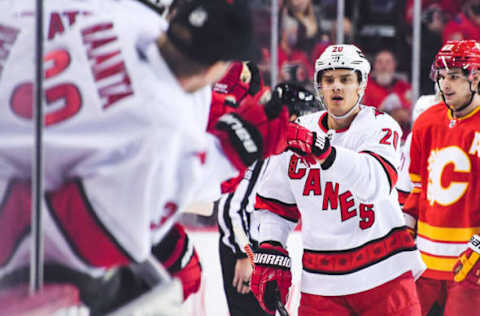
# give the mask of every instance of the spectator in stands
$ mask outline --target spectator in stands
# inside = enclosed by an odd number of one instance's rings
[[[334,20],[331,28],[328,34],[321,35],[321,40],[316,44],[313,50],[311,62],[313,65],[315,62],[323,52],[328,46],[337,42],[337,22],[338,21]],[[344,39],[343,43],[348,44],[353,44],[353,27],[351,21],[345,17],[343,23]]]
[[[364,104],[375,107],[383,111],[387,112],[401,125],[404,135],[408,134],[410,123],[411,93],[411,85],[406,81],[398,77],[396,73],[396,59],[392,51],[383,48],[375,55],[372,75],[369,79],[363,100]]]
[[[295,20],[298,26],[297,33],[297,41],[295,48],[303,50],[308,54],[312,51],[319,34],[319,26],[312,2],[312,0],[286,0],[283,4],[282,8],[280,12],[287,15]]]
[[[422,15],[425,13],[422,11],[426,10],[433,5],[441,9],[445,14],[449,18],[454,17],[460,12],[463,5],[467,0],[421,0]],[[413,21],[413,14],[414,0],[407,0],[405,7],[405,20],[408,25],[411,25]]]
[[[447,14],[441,6],[437,4],[432,4],[422,10],[422,21],[421,48],[420,52],[421,56],[420,67],[421,67],[420,84],[420,95],[435,93],[432,85],[430,77],[431,68],[430,61],[434,58],[435,54],[439,51],[442,45],[442,35],[447,19]]]
[[[279,81],[289,81],[304,84],[309,81],[313,72],[311,68],[308,56],[303,50],[296,48],[298,41],[298,30],[299,26],[296,20],[290,16],[284,11],[281,17],[281,23],[280,38],[278,50]]]
[[[446,25],[443,34],[443,41],[445,42],[449,40],[457,40],[472,39],[480,41],[480,0],[467,0],[464,5],[462,11],[451,21]]]

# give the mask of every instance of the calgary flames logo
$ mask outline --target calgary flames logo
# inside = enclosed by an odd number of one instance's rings
[[[456,182],[452,175],[455,173],[467,173],[471,171],[471,166],[469,158],[465,152],[461,148],[454,146],[433,150],[432,150],[428,159],[428,175],[427,198],[432,206],[435,202],[444,206],[453,204],[463,196],[468,186],[468,182]],[[453,166],[453,173],[445,175],[445,168],[452,163]]]

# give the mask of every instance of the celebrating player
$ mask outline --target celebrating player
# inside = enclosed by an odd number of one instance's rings
[[[416,283],[423,315],[427,315],[435,303],[444,308],[444,316],[469,315],[480,307],[480,265],[478,261],[480,254],[479,242],[480,222],[478,197],[480,192],[480,184],[477,176],[480,171],[480,102],[479,89],[480,73],[480,43],[472,40],[447,42],[436,55],[432,67],[432,78],[436,83],[443,101],[427,110],[419,116],[413,127],[410,151],[410,174],[413,185],[413,189],[404,206],[404,211],[416,221],[417,244],[428,269]]]
[[[425,269],[411,236],[408,232],[397,199],[395,186],[400,155],[399,151],[400,127],[391,117],[373,108],[360,104],[371,66],[361,51],[353,45],[332,45],[316,60],[314,81],[326,110],[305,116],[299,121],[305,128],[293,125],[289,129],[287,142],[291,151],[271,158],[257,194],[256,208],[261,212],[259,235],[260,245],[255,254],[255,269],[252,276],[251,287],[264,311],[274,314],[278,299],[285,303],[291,281],[290,260],[286,245],[287,238],[301,216],[304,252],[302,262],[301,299],[298,312],[300,316],[325,315],[421,315],[414,281]]]

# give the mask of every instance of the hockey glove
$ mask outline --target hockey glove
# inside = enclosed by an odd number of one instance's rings
[[[152,248],[152,253],[164,266],[172,276],[180,279],[183,287],[183,295],[185,300],[192,294],[197,292],[199,290],[201,282],[201,272],[202,270],[197,253],[184,229],[182,225],[178,224],[175,224],[168,234],[163,238],[161,242]]]
[[[292,277],[290,269],[291,265],[291,261],[287,250],[281,246],[279,242],[263,242],[255,252],[254,257],[255,268],[252,274],[250,283],[251,289],[263,310],[270,314],[275,315],[276,306],[276,301],[278,298],[278,290],[282,303],[286,304],[289,289],[291,285]]]
[[[320,134],[309,130],[295,123],[289,123],[287,135],[287,145],[289,149],[301,156],[314,157],[318,162],[322,163],[334,155],[328,136],[325,134]]]
[[[269,92],[267,88],[263,88],[255,97],[247,96],[236,111],[224,115],[217,121],[215,129],[212,133],[219,139],[224,152],[234,166],[241,172],[255,161],[262,158],[266,158],[272,155],[281,153],[286,149],[288,114],[286,106],[270,99],[263,107],[261,102]]]
[[[263,87],[263,81],[257,66],[252,62],[233,62],[228,71],[224,77],[214,85],[212,93],[212,99],[209,116],[207,131],[212,131],[218,118],[224,114],[229,113],[235,110],[247,95],[255,96]]]
[[[209,115],[207,127],[207,132],[211,132],[214,130],[216,122],[222,115],[235,111],[238,106],[239,105],[234,102],[234,98],[230,95],[220,93],[213,91],[212,94],[212,98]]]
[[[471,239],[468,244],[468,248],[460,255],[458,260],[453,269],[454,275],[454,279],[457,283],[466,280],[480,286],[480,235],[473,235]]]
[[[256,64],[252,62],[233,62],[225,76],[214,85],[213,91],[219,93],[233,96],[233,100],[236,104],[240,104],[247,95],[255,96],[263,87],[263,82],[258,68]]]

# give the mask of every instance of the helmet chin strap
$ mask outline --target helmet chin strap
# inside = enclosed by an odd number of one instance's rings
[[[358,107],[363,96],[363,92],[361,93],[359,93],[358,98],[356,102],[347,112],[342,115],[336,115],[331,112],[326,105],[327,104],[323,101],[323,97],[321,97],[321,101],[326,109],[327,109],[328,115],[335,119],[336,120],[342,120],[347,118],[352,115],[356,108]]]

